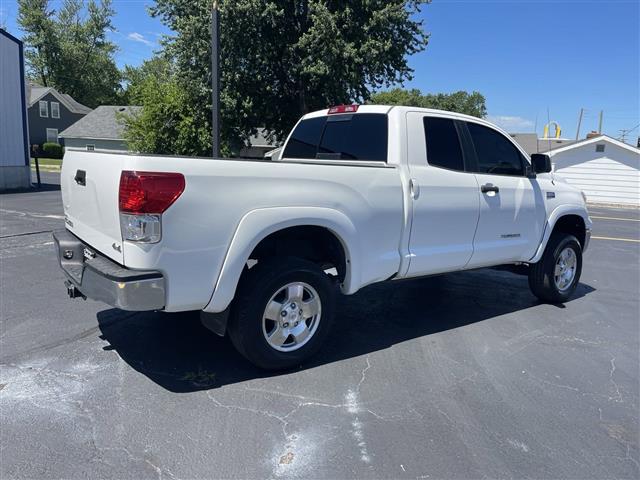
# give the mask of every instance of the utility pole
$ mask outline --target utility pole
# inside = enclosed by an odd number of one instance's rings
[[[627,135],[628,135],[640,126],[640,124],[637,124],[637,125],[630,129],[622,129],[620,130],[621,134],[620,137],[621,141],[626,143],[626,139]],[[640,142],[640,137],[639,139],[639,144]]]
[[[580,132],[582,120],[584,112],[584,108],[581,108],[580,111],[577,128],[576,135],[576,141],[580,140],[579,139]]]
[[[622,129],[619,131],[621,132],[620,139],[623,143],[626,143],[626,137],[630,130]]]
[[[217,0],[213,0],[211,16],[211,36],[212,52],[211,56],[212,68],[212,78],[211,82],[212,90],[212,155],[215,159],[220,157],[220,74],[219,70],[220,56],[219,13]]]
[[[598,133],[600,134],[602,133],[603,117],[603,110],[601,110],[600,113],[599,118],[599,122]]]

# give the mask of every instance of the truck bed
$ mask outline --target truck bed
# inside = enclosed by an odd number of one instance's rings
[[[350,263],[366,257],[353,271],[358,273],[344,282],[348,294],[366,284],[385,279],[397,272],[401,260],[400,247],[405,225],[403,188],[398,167],[378,162],[275,162],[255,160],[222,159],[67,151],[63,162],[61,179],[66,226],[68,230],[100,253],[127,268],[160,271],[167,278],[166,311],[203,310],[210,303],[226,258],[232,248],[251,251],[260,239],[278,229],[285,228],[292,219],[340,231],[340,235],[349,235],[350,244],[358,246],[349,251]],[[184,175],[186,183],[185,191],[163,215],[161,242],[154,244],[144,244],[122,241],[119,222],[118,193],[121,172],[125,170],[143,172],[176,172]],[[226,306],[224,300],[214,307],[217,311]]]

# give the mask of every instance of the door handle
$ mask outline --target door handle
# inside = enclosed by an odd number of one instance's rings
[[[86,171],[78,169],[74,178],[74,179],[77,184],[81,186],[86,186]]]
[[[409,182],[410,192],[411,198],[415,200],[419,197],[420,193],[420,188],[416,181],[412,178],[411,178]]]
[[[481,186],[481,192],[484,193],[493,192],[498,193],[499,191],[499,187],[494,185],[490,183],[488,183]]]

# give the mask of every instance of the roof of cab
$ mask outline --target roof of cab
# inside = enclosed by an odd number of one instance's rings
[[[421,112],[441,116],[445,116],[462,120],[469,120],[488,124],[494,126],[494,125],[481,118],[455,112],[442,110],[410,106],[390,105],[381,105],[363,104],[358,106],[357,111],[349,114],[370,113],[389,114],[391,110],[403,112]],[[308,113],[302,118],[313,118],[328,115],[329,109],[320,110]]]
[[[510,135],[510,134],[498,126],[486,120],[481,118],[460,113],[442,110],[418,107],[391,105],[374,105],[364,104],[358,106],[357,112],[347,114],[351,115],[362,113],[370,113],[389,114],[392,110],[402,115],[403,113],[414,112],[422,113],[476,123],[487,126],[500,132],[511,140],[511,141],[523,154],[528,155],[522,147]],[[301,118],[304,119],[324,116],[328,115],[329,109],[325,109],[306,114]]]
[[[460,113],[442,110],[418,107],[391,105],[374,105],[364,104],[358,106],[357,111],[352,113],[345,113],[349,115],[363,113],[371,113],[388,114],[392,111],[400,113],[416,112],[457,119],[464,121],[471,121],[476,123],[483,124],[500,131],[506,135],[510,135],[506,131],[484,119]],[[324,116],[328,115],[329,109],[325,109],[306,114],[301,118],[305,119]]]

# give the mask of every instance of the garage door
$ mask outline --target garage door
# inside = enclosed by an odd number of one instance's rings
[[[640,206],[640,171],[611,159],[605,158],[600,158],[557,170],[556,174],[566,179],[568,183],[578,188],[584,192],[589,202],[598,203],[614,203]]]

